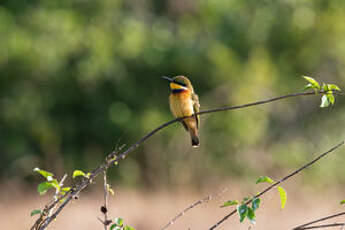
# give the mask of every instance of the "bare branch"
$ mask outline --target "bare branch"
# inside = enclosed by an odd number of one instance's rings
[[[244,203],[246,204],[249,204],[255,198],[257,198],[261,196],[286,180],[297,174],[303,170],[310,166],[324,157],[328,154],[332,152],[344,144],[344,141],[341,141],[341,142],[327,151],[323,153],[317,157],[313,160],[306,164],[300,168],[294,171],[277,182],[271,185],[259,193],[251,199],[250,199]],[[210,230],[212,230],[216,228],[225,221],[231,216],[235,214],[238,211],[235,209],[227,215],[223,217],[223,218],[210,228]]]
[[[299,228],[299,230],[314,229],[324,228],[335,227],[340,227],[338,226],[344,227],[345,225],[345,223],[335,223],[331,224],[327,224],[321,225],[310,226]]]
[[[296,227],[291,230],[297,230],[308,229],[304,227],[306,227],[306,226],[316,223],[330,219],[340,216],[345,215],[345,212],[342,212],[332,215],[321,218],[307,223]]]
[[[97,177],[103,171],[113,165],[117,162],[126,158],[127,155],[132,152],[136,149],[144,142],[159,131],[168,126],[185,118],[194,116],[195,115],[189,116],[174,119],[159,126],[143,137],[138,141],[121,153],[121,149],[116,149],[111,153],[107,156],[105,162],[97,168],[91,172],[89,178],[76,185],[71,192],[67,193],[65,199],[52,215],[47,217],[40,222],[39,230],[44,230],[59,214],[63,209],[73,198],[78,196],[79,193],[91,183],[93,179]],[[272,102],[293,97],[313,95],[321,94],[326,93],[322,91],[320,92],[310,92],[298,93],[290,94],[278,97],[260,101],[242,105],[236,106],[230,106],[208,110],[202,111],[196,114],[201,115],[210,113],[240,109],[244,108]]]
[[[104,230],[107,230],[109,222],[108,219],[108,214],[107,216],[108,210],[107,204],[108,202],[108,193],[109,195],[107,184],[107,170],[105,169],[103,173],[104,173],[104,204],[101,208],[101,211],[104,215],[104,221],[102,222],[104,226]]]
[[[214,194],[211,194],[204,198],[192,204],[174,217],[174,218],[169,221],[169,223],[164,226],[161,230],[165,230],[166,229],[176,222],[176,220],[183,216],[184,214],[193,208],[204,203],[216,198],[224,193],[228,191],[228,188],[225,188],[220,191]]]

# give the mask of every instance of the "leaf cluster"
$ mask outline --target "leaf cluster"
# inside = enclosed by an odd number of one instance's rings
[[[35,167],[33,171],[38,173],[43,176],[46,180],[38,185],[37,190],[37,192],[41,195],[45,195],[48,190],[53,188],[55,189],[57,194],[61,195],[65,195],[66,192],[70,191],[71,187],[62,187],[59,183],[52,173]]]
[[[33,169],[33,171],[38,173],[45,178],[46,181],[45,181],[41,183],[37,186],[37,192],[41,195],[42,195],[46,194],[48,190],[53,189],[55,189],[55,197],[64,195],[71,190],[71,187],[66,186],[64,187],[62,186],[62,182],[59,183],[54,177],[53,173],[40,169],[37,167]],[[35,215],[43,213],[42,212],[42,210],[38,209],[34,209],[36,210],[32,210],[30,214],[31,217]]]
[[[303,90],[312,89],[317,93],[321,93],[322,92],[324,93],[321,98],[321,102],[320,106],[321,108],[325,108],[335,104],[335,99],[334,92],[340,92],[341,90],[337,85],[333,84],[327,84],[323,82],[321,84],[313,78],[308,76],[303,76],[303,77],[308,83]]]
[[[121,218],[115,218],[114,222],[115,223],[110,226],[110,230],[134,230],[136,229],[132,227],[127,225],[124,225],[124,220]]]
[[[224,203],[221,207],[227,207],[235,205],[237,205],[236,209],[240,222],[242,222],[247,218],[253,224],[255,224],[255,217],[256,219],[255,211],[259,209],[261,201],[261,199],[256,195],[251,198],[249,203],[248,204],[249,198],[247,197],[243,198],[241,202],[237,200],[230,200]],[[277,187],[280,196],[281,204],[281,208],[282,210],[285,206],[287,199],[287,194],[285,190],[280,186]],[[272,184],[276,182],[269,177],[265,176],[262,176],[257,179],[256,184],[261,183],[268,183]]]
[[[278,185],[277,190],[278,190],[281,202],[281,209],[284,209],[285,205],[287,201],[287,194],[283,187],[279,186]],[[273,184],[276,182],[269,177],[265,176],[262,176],[257,179],[256,184],[263,183],[268,183]]]

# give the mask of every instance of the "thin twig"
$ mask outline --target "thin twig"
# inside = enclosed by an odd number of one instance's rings
[[[310,166],[324,157],[328,154],[332,152],[344,144],[344,141],[341,141],[341,142],[327,151],[323,153],[317,157],[313,160],[306,164],[300,168],[294,171],[277,182],[268,187],[259,193],[251,199],[250,199],[244,203],[247,204],[249,204],[255,198],[257,198],[261,196],[270,190],[283,182],[288,179],[297,174],[303,170]],[[224,217],[209,229],[210,230],[212,230],[216,228],[225,221],[231,216],[235,214],[237,211],[235,208],[234,210]]]
[[[56,189],[54,196],[54,201],[55,205],[49,210],[49,212],[48,216],[51,216],[57,204],[57,202],[59,198],[59,194],[60,190],[58,189]],[[64,175],[60,182],[59,181],[59,185],[60,189],[62,187],[64,182],[67,177],[67,174],[64,174]]]
[[[55,219],[67,204],[92,182],[92,180],[100,174],[103,170],[108,168],[116,162],[125,159],[126,156],[137,148],[144,142],[159,131],[168,126],[185,118],[195,116],[193,115],[174,119],[159,126],[133,144],[129,148],[120,154],[120,150],[115,150],[106,157],[106,161],[97,168],[91,172],[89,178],[76,185],[74,189],[67,195],[65,200],[62,203],[51,216],[44,219],[38,229],[43,230]],[[237,106],[230,106],[208,110],[202,111],[196,114],[196,115],[200,115],[217,112],[239,109],[258,105],[268,103],[279,100],[294,97],[322,94],[326,93],[321,91],[322,92],[310,92],[298,93],[290,94],[270,99]]]
[[[184,214],[193,208],[204,203],[216,198],[224,193],[228,191],[228,188],[225,188],[220,191],[214,194],[211,194],[200,200],[192,204],[188,207],[183,210],[183,211],[178,214],[165,225],[161,230],[164,230],[168,228],[168,227],[176,222],[176,220],[183,216]]]
[[[345,225],[345,223],[334,223],[332,224],[328,224],[320,225],[310,226],[299,228],[299,230],[314,229],[322,228],[337,227],[341,226],[344,227]]]
[[[47,217],[47,213],[51,210],[56,207],[57,204],[73,191],[73,189],[71,189],[71,190],[67,192],[63,195],[58,197],[58,199],[54,199],[48,203],[42,211],[39,218],[35,221],[34,225],[30,228],[30,230],[34,230],[39,229],[39,227],[42,223],[45,218]]]
[[[103,173],[104,173],[104,204],[101,208],[101,211],[104,215],[104,219],[103,223],[104,227],[104,230],[107,230],[108,226],[107,228],[108,224],[109,224],[107,215],[108,211],[108,205],[107,207],[108,199],[108,190],[107,185],[108,187],[107,182],[107,170],[105,169]]]
[[[60,190],[56,189],[53,199],[50,203],[50,205],[46,205],[44,209],[41,212],[40,217],[36,220],[34,224],[30,229],[31,230],[39,229],[40,226],[45,218],[51,216],[59,201],[63,199],[67,194],[68,192],[61,196],[61,194],[59,197],[59,194]],[[64,175],[58,184],[61,189],[62,187],[64,182],[67,177],[67,174],[64,174]]]
[[[296,227],[291,230],[297,230],[306,229],[303,227],[305,227],[309,225],[320,222],[326,220],[334,218],[340,216],[345,215],[345,212],[342,212],[332,215],[321,218],[307,223]]]

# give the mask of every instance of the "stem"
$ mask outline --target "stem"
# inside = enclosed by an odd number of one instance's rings
[[[204,203],[216,198],[217,197],[228,191],[228,188],[225,188],[220,191],[214,194],[209,195],[206,197],[192,204],[174,217],[174,218],[169,221],[169,223],[164,226],[161,230],[164,230],[171,226],[171,225],[175,223],[175,221],[181,217],[187,212],[193,208]]]
[[[104,209],[102,210],[104,214],[104,230],[107,230],[108,222],[107,216],[108,210],[107,204],[108,202],[108,196],[109,192],[108,194],[107,181],[107,169],[105,169],[104,172],[104,205]]]
[[[345,225],[345,223],[333,223],[335,224],[330,224],[318,225],[306,227],[299,228],[299,230],[314,229],[322,228],[337,227],[339,226],[344,227]]]

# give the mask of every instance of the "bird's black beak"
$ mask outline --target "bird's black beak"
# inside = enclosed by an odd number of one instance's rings
[[[166,76],[162,76],[162,78],[169,81],[169,82],[173,82],[173,79]]]

